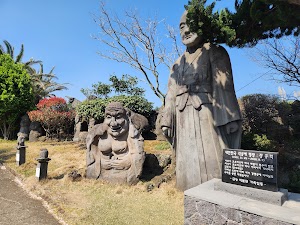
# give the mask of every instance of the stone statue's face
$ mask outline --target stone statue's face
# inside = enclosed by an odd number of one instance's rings
[[[182,41],[183,44],[188,47],[194,47],[198,45],[202,40],[203,39],[196,34],[198,33],[194,33],[190,32],[190,30],[186,22],[186,18],[187,12],[185,11],[181,18],[179,27],[180,29],[180,33]]]
[[[128,132],[129,126],[129,124],[128,117],[127,117],[125,109],[107,109],[105,115],[104,123],[108,125],[108,129],[107,132],[113,137],[120,137]]]

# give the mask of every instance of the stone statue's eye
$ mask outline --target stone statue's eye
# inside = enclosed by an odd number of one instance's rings
[[[106,118],[109,119],[113,116],[110,115],[106,115]]]

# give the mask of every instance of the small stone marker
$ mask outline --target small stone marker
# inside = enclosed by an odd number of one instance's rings
[[[25,163],[26,159],[26,154],[25,137],[21,135],[19,137],[18,135],[17,145],[16,150],[17,148],[16,157],[16,165],[19,166]]]
[[[278,191],[277,174],[277,160],[278,152],[270,152],[250,150],[232,149],[224,149],[223,153],[222,176],[222,181],[228,183],[261,189],[272,191]]]
[[[46,149],[41,149],[40,153],[40,157],[36,159],[39,162],[36,169],[36,177],[37,177],[39,181],[43,179],[46,179],[47,177],[48,161],[52,160],[49,158],[48,157],[48,150]]]

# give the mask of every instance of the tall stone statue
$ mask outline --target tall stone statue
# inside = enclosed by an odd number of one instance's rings
[[[184,12],[180,21],[180,32],[183,44],[187,47],[183,55],[179,57],[172,68],[168,83],[168,91],[166,97],[164,110],[162,114],[161,125],[162,130],[172,144],[175,151],[176,159],[176,185],[178,189],[185,190],[196,186],[213,178],[221,178],[222,152],[224,148],[239,148],[241,139],[241,115],[234,89],[230,59],[226,51],[223,47],[203,42],[202,38],[195,33],[190,32],[189,28],[186,23],[186,18],[187,12]]]
[[[142,169],[145,157],[143,146],[144,140],[141,134],[142,129],[146,126],[148,122],[146,118],[143,116],[124,108],[122,104],[118,102],[109,103],[105,110],[105,118],[103,123],[95,125],[88,133],[86,141],[87,147],[87,169],[86,174],[87,178],[90,178],[106,180],[115,183],[120,183],[135,184],[139,181],[139,177],[142,173]]]

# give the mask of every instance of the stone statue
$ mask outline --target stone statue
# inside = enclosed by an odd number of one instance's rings
[[[186,47],[186,51],[178,59],[172,67],[168,83],[168,90],[165,101],[165,106],[162,114],[161,125],[163,132],[171,143],[175,151],[176,159],[176,185],[178,189],[185,190],[196,186],[213,178],[221,178],[222,152],[224,148],[239,148],[241,139],[241,115],[234,89],[230,59],[226,51],[223,47],[204,42],[201,37],[194,33],[190,32],[189,28],[186,23],[186,18],[187,12],[184,12],[180,21],[180,31],[182,42]]]
[[[17,137],[18,135],[17,142],[17,149],[20,149],[25,147],[25,143],[26,135],[22,133],[18,133]]]
[[[76,112],[75,120],[74,133],[73,141],[80,141],[80,135],[82,123],[81,118]],[[82,102],[77,99],[73,97],[67,96],[66,96],[69,100],[69,104],[71,104],[71,108],[75,110],[77,106],[81,104],[81,103]]]
[[[22,134],[25,138],[28,138],[29,137],[30,127],[29,129],[31,122],[28,115],[26,114],[21,117],[20,125],[20,129],[18,133],[18,136]]]
[[[69,99],[68,103],[69,102],[70,105],[71,103],[71,108],[73,109],[77,109],[75,108],[82,102],[77,99],[73,97],[67,96],[65,96]]]
[[[142,173],[142,169],[145,157],[144,149],[143,148],[144,140],[141,135],[141,131],[148,123],[146,118],[129,110],[124,108],[122,104],[118,102],[112,102],[105,108],[105,118],[103,123],[95,125],[92,129],[89,130],[86,141],[87,147],[87,166],[86,177],[91,178],[105,180],[115,183],[120,183],[135,184],[139,181],[139,177]]]

